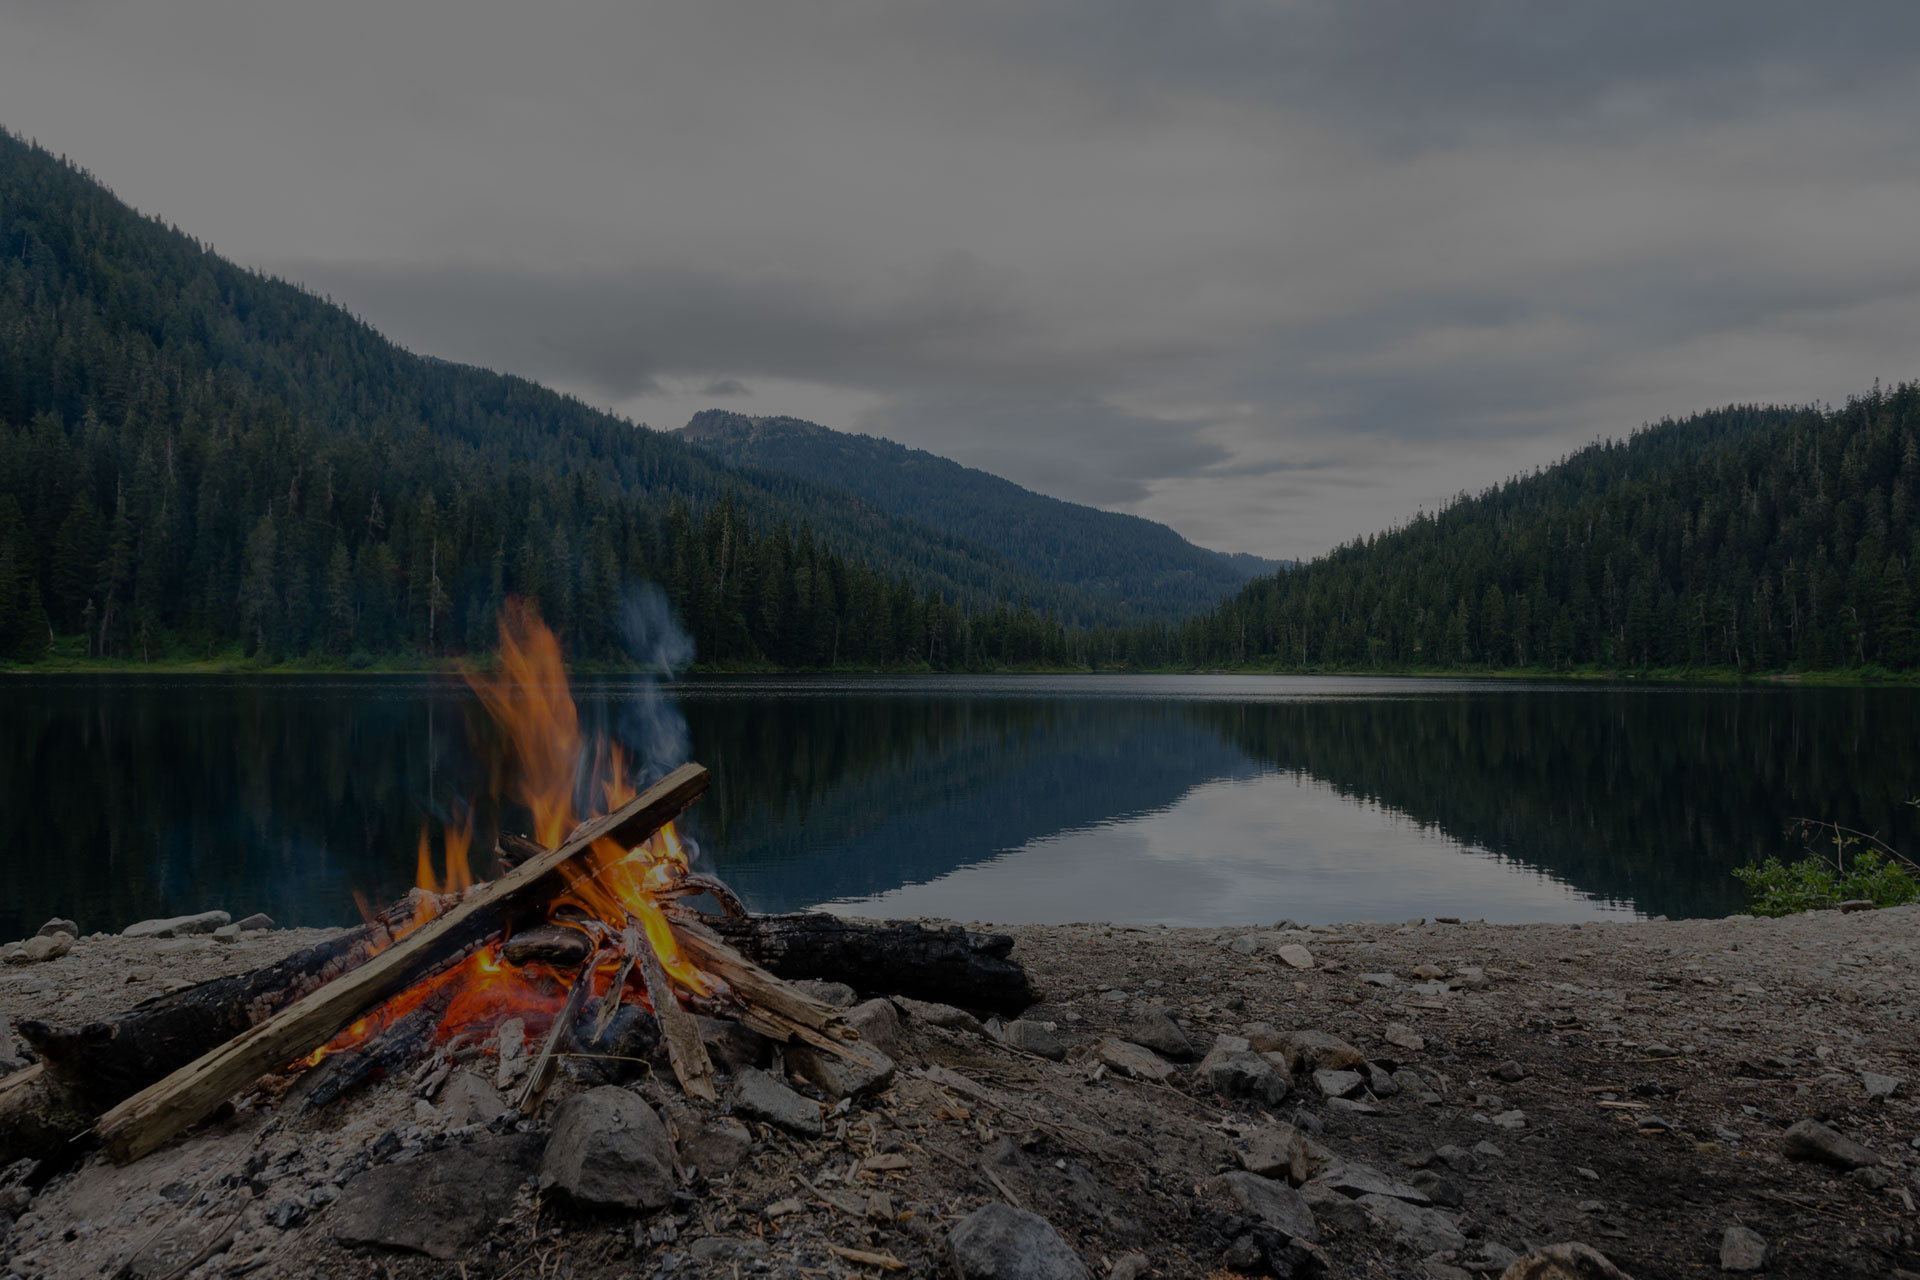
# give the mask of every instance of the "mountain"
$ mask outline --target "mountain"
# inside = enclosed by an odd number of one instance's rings
[[[714,409],[698,413],[676,434],[728,462],[765,469],[844,489],[892,515],[911,519],[988,548],[1039,577],[1077,587],[1125,615],[1156,619],[1185,616],[1208,606],[1258,574],[1274,572],[1278,564],[1251,555],[1213,552],[1188,542],[1170,528],[1139,517],[1109,512],[1037,494],[1002,478],[880,438],[839,432],[791,417],[750,417]]]
[[[678,438],[642,428],[522,379],[408,353],[343,309],[292,284],[237,267],[178,230],[136,213],[78,167],[0,130],[0,659],[31,660],[47,650],[131,658],[239,653],[263,659],[453,653],[490,648],[498,604],[509,593],[534,599],[577,657],[619,657],[631,586],[645,580],[662,585],[705,660],[791,665],[1033,662],[1056,654],[1061,624],[1122,619],[1124,610],[1075,584],[1040,574],[976,543],[804,478],[730,465]]]
[[[1645,428],[1625,440],[1595,444],[1542,471],[1514,479],[1304,565],[1253,582],[1218,607],[1140,648],[1146,660],[1174,664],[1357,668],[1725,668],[1757,672],[1873,667],[1907,671],[1920,663],[1914,601],[1920,593],[1920,383],[1857,396],[1840,409],[1735,406]]]

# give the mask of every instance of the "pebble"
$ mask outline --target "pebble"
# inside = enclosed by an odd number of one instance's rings
[[[1160,1083],[1174,1074],[1175,1068],[1150,1050],[1131,1042],[1107,1037],[1098,1042],[1094,1051],[1099,1060],[1120,1075]]]
[[[1783,1149],[1788,1158],[1822,1163],[1845,1170],[1877,1165],[1880,1158],[1872,1150],[1844,1136],[1817,1120],[1804,1119],[1787,1128],[1782,1138]]]
[[[51,935],[39,935],[25,940],[21,945],[21,953],[29,963],[52,961],[68,955],[73,948],[74,940],[70,934],[56,933]]]
[[[1295,943],[1281,946],[1277,952],[1279,959],[1290,967],[1302,970],[1309,970],[1315,967],[1315,959],[1305,946]]]
[[[870,1045],[859,1048],[862,1059],[853,1060],[796,1041],[786,1047],[786,1065],[792,1075],[815,1086],[831,1100],[837,1102],[844,1098],[867,1099],[885,1090],[893,1081],[896,1068],[891,1058]]]
[[[1524,1110],[1514,1109],[1501,1112],[1492,1117],[1492,1123],[1497,1127],[1512,1130],[1517,1130],[1526,1128],[1528,1124],[1528,1119]]]
[[[271,917],[264,913],[254,913],[237,922],[237,927],[244,932],[270,930],[275,927],[275,923]]]
[[[1068,1048],[1047,1026],[1037,1020],[1019,1019],[1005,1025],[1001,1037],[1006,1043],[1016,1048],[1056,1062],[1065,1060]]]
[[[1488,1140],[1482,1140],[1474,1145],[1473,1153],[1484,1157],[1501,1159],[1505,1158],[1504,1150],[1494,1143]]]
[[[1117,1259],[1109,1270],[1107,1280],[1141,1280],[1151,1271],[1151,1262],[1146,1255],[1139,1253],[1129,1253]]]
[[[1349,1098],[1361,1092],[1365,1087],[1365,1080],[1359,1072],[1348,1070],[1317,1070],[1312,1073],[1313,1084],[1324,1098]]]
[[[1506,1083],[1516,1083],[1531,1074],[1528,1070],[1516,1061],[1510,1060],[1500,1064],[1489,1071],[1489,1076]]]
[[[1576,1175],[1584,1180],[1596,1182],[1600,1180],[1598,1172],[1590,1168],[1583,1166],[1576,1166],[1574,1170]]]
[[[36,936],[46,937],[61,933],[77,939],[80,935],[80,930],[76,923],[71,920],[57,917],[50,919],[37,930]]]
[[[1365,1057],[1350,1044],[1331,1035],[1319,1031],[1305,1030],[1288,1033],[1283,1039],[1280,1051],[1285,1055],[1289,1068],[1296,1072],[1304,1070],[1347,1070],[1360,1066]]]
[[[1384,972],[1368,972],[1357,975],[1360,982],[1365,984],[1383,988],[1391,988],[1397,986],[1399,981],[1395,974]]]
[[[121,936],[125,938],[170,938],[199,934],[207,934],[231,922],[231,917],[226,911],[216,910],[189,915],[145,920],[130,925],[123,929]]]
[[[1244,1097],[1255,1099],[1267,1105],[1276,1105],[1286,1097],[1291,1084],[1266,1058],[1247,1049],[1245,1040],[1238,1037],[1221,1036],[1196,1069],[1197,1077],[1217,1093],[1230,1098]]]
[[[1720,1250],[1720,1267],[1725,1272],[1749,1272],[1761,1270],[1766,1263],[1767,1247],[1765,1239],[1750,1228],[1740,1225],[1728,1226],[1723,1235]]]
[[[1388,1043],[1409,1051],[1418,1052],[1425,1048],[1425,1038],[1404,1024],[1390,1023],[1385,1027],[1384,1036]]]
[[[1892,1097],[1905,1083],[1904,1079],[1868,1071],[1861,1071],[1860,1077],[1869,1100],[1882,1101]]]
[[[891,1001],[881,998],[875,998],[856,1005],[846,1011],[844,1021],[860,1034],[861,1042],[897,1058],[900,1050],[901,1023],[898,1011]]]
[[[1125,1039],[1175,1061],[1189,1061],[1195,1056],[1193,1046],[1186,1035],[1170,1016],[1158,1012],[1148,1012],[1136,1018],[1122,1034]]]
[[[735,1112],[754,1119],[762,1120],[801,1136],[817,1138],[823,1135],[824,1129],[819,1106],[795,1092],[766,1073],[751,1067],[742,1067],[735,1072],[732,1101]]]
[[[1090,1280],[1087,1269],[1072,1248],[1044,1218],[997,1201],[988,1204],[966,1216],[948,1232],[946,1242],[949,1265],[957,1280]]]

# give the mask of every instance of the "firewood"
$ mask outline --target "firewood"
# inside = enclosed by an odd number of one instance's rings
[[[451,952],[496,929],[501,908],[525,897],[562,866],[605,836],[635,846],[679,813],[707,788],[707,770],[690,763],[673,772],[613,813],[586,823],[558,848],[529,859],[494,881],[476,888],[455,907],[361,967],[322,988],[121,1103],[101,1117],[95,1129],[113,1159],[124,1162],[140,1157],[207,1115],[265,1071],[277,1068],[327,1041],[364,1012],[442,968]]]
[[[526,1082],[513,1105],[524,1115],[529,1115],[537,1108],[557,1065],[556,1052],[569,1036],[593,984],[593,975],[604,951],[597,947],[583,962],[571,987],[561,1011],[557,1014]]]
[[[670,1064],[687,1096],[707,1102],[718,1101],[711,1062],[693,1017],[684,1010],[649,941],[643,938],[638,949],[638,964],[668,1051]]]

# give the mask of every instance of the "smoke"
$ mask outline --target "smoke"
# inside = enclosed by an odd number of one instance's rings
[[[692,662],[695,652],[692,639],[680,625],[663,591],[649,582],[628,587],[623,596],[621,629],[637,678],[632,694],[619,709],[619,738],[633,754],[640,786],[655,780],[691,758],[690,736],[685,718],[660,685]]]

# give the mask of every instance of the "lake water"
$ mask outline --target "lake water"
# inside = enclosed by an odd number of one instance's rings
[[[1006,922],[1096,920],[1209,924],[1453,915],[1499,921],[1729,914],[1743,899],[1729,869],[1764,854],[1797,851],[1782,831],[1795,816],[1838,820],[1920,848],[1920,812],[1911,807],[1920,690],[1591,686],[1342,678],[1095,677],[699,679],[653,694],[643,682],[586,678],[575,689],[589,723],[657,753],[683,746],[713,771],[713,787],[686,821],[705,861],[760,911],[812,908]],[[72,915],[88,930],[215,906],[311,925],[355,920],[354,891],[383,903],[410,885],[420,826],[475,800],[485,848],[495,825],[524,828],[485,798],[492,759],[469,742],[478,709],[458,679],[391,677],[25,677],[0,678],[0,938],[20,937],[51,915]]]

